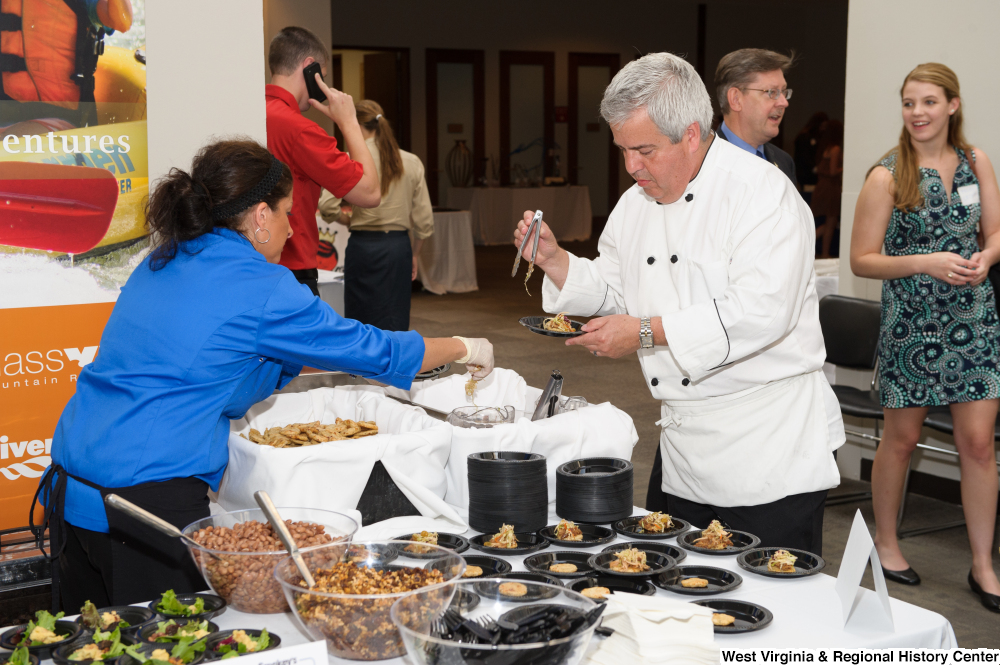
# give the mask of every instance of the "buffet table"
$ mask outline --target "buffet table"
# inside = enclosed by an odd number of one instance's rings
[[[478,290],[476,271],[475,254],[470,214],[468,210],[459,210],[444,212],[434,211],[434,234],[425,240],[418,258],[418,277],[425,289],[438,295],[449,293],[464,293]]]
[[[471,211],[473,237],[476,245],[502,245],[511,243],[517,222],[523,215],[525,210],[544,210],[544,219],[560,242],[586,240],[591,236],[592,216],[589,189],[585,186],[520,188],[506,187],[448,188],[446,207]]]

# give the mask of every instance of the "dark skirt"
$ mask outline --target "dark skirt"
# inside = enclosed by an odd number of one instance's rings
[[[345,316],[384,330],[395,331],[409,331],[412,265],[412,250],[408,233],[404,231],[352,231],[346,248],[344,264],[345,290]]]

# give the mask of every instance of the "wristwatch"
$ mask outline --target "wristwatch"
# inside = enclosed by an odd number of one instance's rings
[[[640,317],[640,342],[641,348],[646,349],[653,348],[654,345],[653,334],[650,317]]]

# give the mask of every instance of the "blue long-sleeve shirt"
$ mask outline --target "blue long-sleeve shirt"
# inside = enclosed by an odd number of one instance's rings
[[[61,416],[53,440],[51,458],[70,473],[108,489],[184,477],[198,477],[217,490],[228,461],[229,420],[242,417],[250,407],[290,381],[304,365],[346,371],[407,389],[422,363],[425,343],[417,332],[387,332],[340,316],[296,280],[286,267],[269,264],[241,235],[224,228],[185,244],[174,259],[159,271],[151,271],[147,260],[137,267],[123,289],[103,334],[96,360],[82,369],[76,391]],[[109,531],[100,492],[69,478],[64,519],[79,527],[100,532]]]

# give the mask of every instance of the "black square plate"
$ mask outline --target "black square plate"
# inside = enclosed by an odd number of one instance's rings
[[[598,575],[589,577],[569,583],[569,588],[579,593],[587,588],[598,587],[604,587],[615,593],[630,593],[640,595],[655,595],[656,589],[648,580]],[[592,599],[602,604],[606,599]]]
[[[664,543],[652,542],[642,542],[629,541],[612,544],[604,548],[601,552],[611,552],[633,547],[640,550],[648,552],[654,552],[664,554],[673,558],[676,564],[680,564],[687,556],[687,552],[675,546]]]
[[[447,533],[438,533],[438,546],[452,550],[456,553],[461,553],[469,549],[469,540],[459,535]],[[399,547],[399,555],[405,557],[417,559],[436,559],[441,558],[443,554],[437,551],[426,553],[411,552],[406,549],[411,544],[417,545],[421,544],[409,542],[414,534],[406,534],[394,538],[391,540],[405,542],[406,544]]]
[[[594,572],[588,561],[592,554],[584,552],[560,551],[552,551],[535,554],[524,559],[523,564],[528,570],[553,576],[559,578],[576,578],[585,576]],[[576,572],[566,573],[552,571],[550,567],[555,564],[572,564],[578,567]]]
[[[652,578],[652,582],[656,586],[678,594],[707,596],[714,595],[734,590],[742,584],[742,577],[736,573],[720,568],[704,566],[678,566]],[[705,579],[708,583],[708,587],[690,588],[681,585],[683,579],[698,578]]]
[[[550,543],[545,539],[536,533],[515,533],[518,543],[518,548],[497,548],[485,546],[485,542],[491,538],[493,534],[484,534],[478,535],[470,539],[470,543],[473,548],[491,554],[507,556],[525,555],[539,551],[548,547]]]
[[[535,333],[547,336],[567,338],[574,337],[584,334],[581,329],[584,324],[570,319],[570,323],[576,332],[571,333],[559,332],[546,330],[543,326],[544,319],[551,317],[535,316],[526,316],[518,320],[520,324]]]
[[[740,567],[750,572],[769,577],[791,579],[806,577],[816,574],[825,568],[826,562],[822,557],[802,550],[787,548],[767,547],[752,549],[741,553],[737,558],[737,562]],[[794,567],[795,571],[790,573],[774,572],[768,570],[767,564],[771,556],[780,549],[784,549],[797,557]]]
[[[600,574],[605,575],[620,576],[630,578],[647,578],[661,573],[676,566],[675,560],[669,556],[656,552],[646,551],[646,562],[650,569],[640,573],[633,573],[619,572],[610,568],[610,563],[616,560],[616,551],[595,554],[590,557],[589,562],[592,568]]]
[[[731,535],[733,546],[718,550],[705,548],[694,545],[693,541],[701,537],[703,531],[695,529],[681,535],[676,541],[679,546],[692,552],[709,555],[718,556],[735,555],[753,548],[760,544],[760,539],[756,536],[746,532],[726,529]]]
[[[690,524],[687,522],[678,518],[672,518],[674,527],[661,533],[647,533],[641,530],[639,524],[643,516],[633,516],[618,521],[613,524],[614,530],[625,537],[643,540],[662,540],[677,536],[684,533],[690,529]]]
[[[576,525],[581,531],[583,539],[579,541],[562,540],[557,538],[555,534],[556,525],[551,525],[544,527],[538,531],[538,534],[553,544],[559,546],[578,548],[587,548],[602,545],[610,542],[615,539],[615,533],[608,527],[577,523]]]
[[[714,626],[714,633],[719,634],[736,634],[761,630],[771,623],[773,615],[770,611],[759,605],[743,601],[731,600],[718,600],[714,599],[691,601],[695,604],[707,607],[718,613],[728,614],[736,619],[734,624],[727,626]]]

